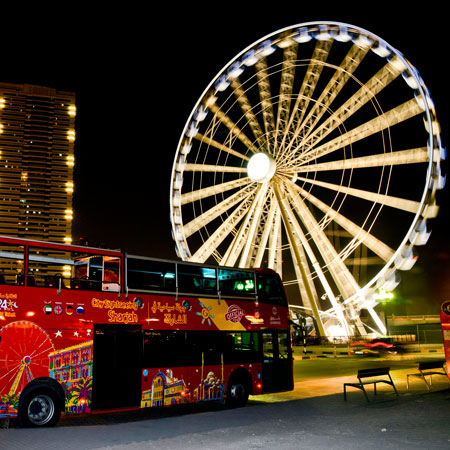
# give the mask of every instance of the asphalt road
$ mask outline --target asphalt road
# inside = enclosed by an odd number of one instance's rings
[[[450,448],[450,384],[445,377],[434,377],[432,391],[428,392],[424,383],[419,380],[413,382],[410,390],[405,389],[406,374],[414,371],[416,361],[409,359],[397,360],[342,358],[301,360],[295,362],[296,382],[295,391],[251,398],[247,407],[231,410],[216,404],[187,405],[179,408],[160,410],[150,409],[137,412],[63,419],[57,427],[49,429],[22,429],[14,427],[0,430],[0,450],[42,449],[51,450],[83,450],[198,449],[304,449],[350,450],[375,449],[417,449],[426,450]],[[367,402],[360,391],[352,390],[344,402],[342,392],[343,382],[353,380],[356,369],[375,365],[389,365],[399,393],[398,398],[390,386],[380,387],[376,397],[370,392],[371,403]]]

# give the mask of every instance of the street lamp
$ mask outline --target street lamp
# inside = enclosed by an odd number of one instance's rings
[[[379,289],[374,295],[374,299],[383,304],[383,308],[385,320],[386,334],[387,335],[389,334],[388,329],[388,323],[386,309],[386,304],[394,298],[394,294],[392,292],[388,292],[383,289]]]

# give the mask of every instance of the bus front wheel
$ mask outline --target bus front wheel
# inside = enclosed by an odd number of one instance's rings
[[[61,412],[57,395],[52,389],[34,389],[28,393],[21,403],[19,410],[19,420],[21,425],[27,427],[48,427],[53,426],[58,422]]]

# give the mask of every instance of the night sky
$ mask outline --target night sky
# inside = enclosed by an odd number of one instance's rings
[[[346,22],[366,29],[378,35],[403,53],[417,69],[431,92],[442,129],[441,135],[444,147],[448,142],[447,88],[443,80],[448,78],[447,60],[448,38],[443,11],[437,7],[437,2],[426,2],[427,10],[414,11],[411,7],[400,12],[391,10],[392,2],[309,2],[283,2],[284,10],[269,10],[260,2],[236,2],[198,7],[193,3],[181,9],[172,2],[157,12],[150,7],[93,10],[88,8],[45,11],[41,8],[15,16],[13,12],[2,16],[1,82],[37,84],[75,92],[77,96],[77,137],[75,146],[74,243],[82,236],[92,245],[103,244],[110,248],[119,248],[130,253],[176,259],[169,217],[169,190],[173,160],[181,133],[191,111],[203,91],[218,72],[238,53],[255,41],[282,28],[304,22],[320,20]],[[437,197],[442,209],[437,218],[429,222],[432,232],[428,245],[418,248],[419,260],[411,272],[404,275],[398,292],[406,312],[437,314],[436,306],[450,297],[450,246],[448,241],[449,217],[448,187]],[[446,161],[442,170],[446,174]]]

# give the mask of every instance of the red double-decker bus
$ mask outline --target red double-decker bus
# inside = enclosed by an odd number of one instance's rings
[[[49,426],[57,423],[61,414],[79,414],[163,406],[210,400],[221,400],[232,406],[245,405],[248,396],[294,389],[287,301],[280,278],[275,272],[265,269],[237,269],[155,259],[131,255],[118,251],[4,237],[0,238],[0,418],[18,417],[22,426]]]

